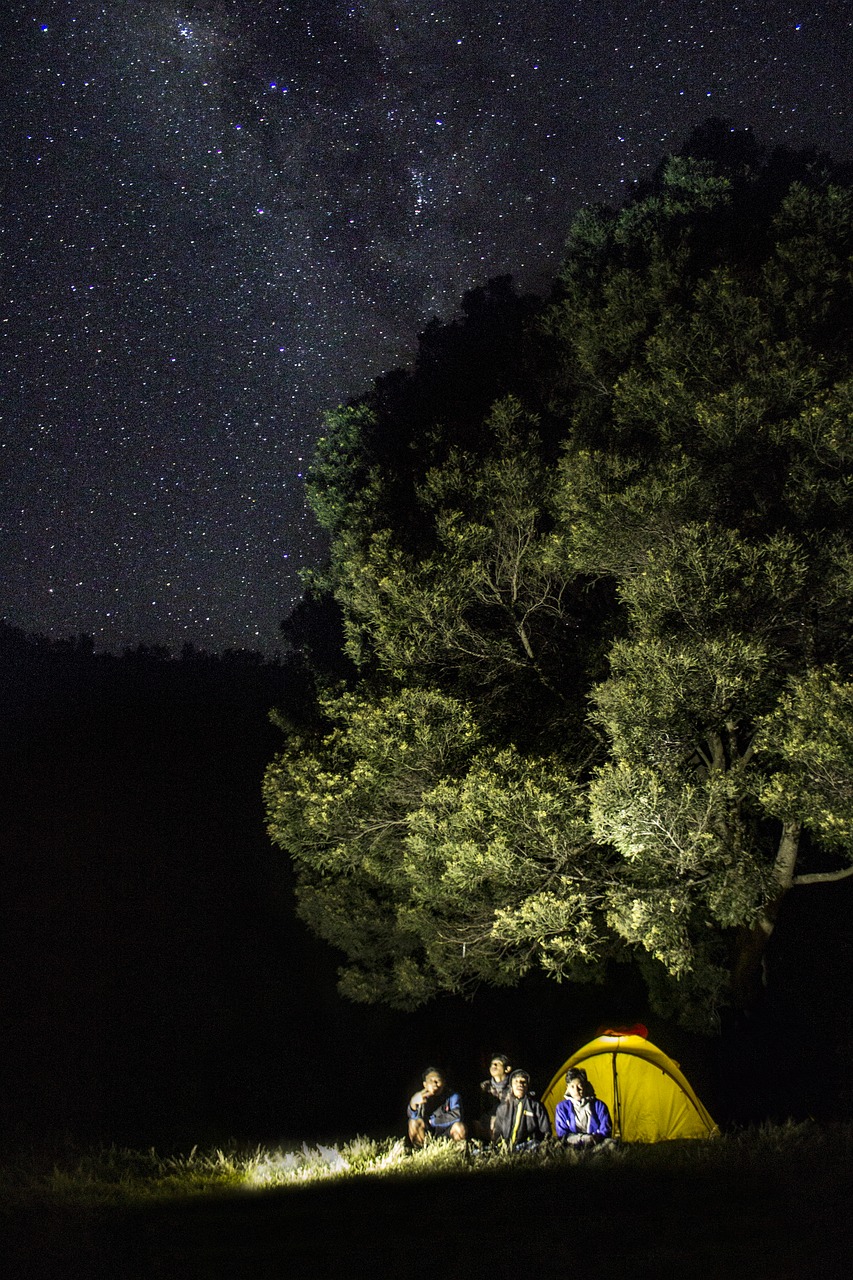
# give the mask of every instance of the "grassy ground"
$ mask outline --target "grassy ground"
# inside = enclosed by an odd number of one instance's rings
[[[569,1276],[577,1269],[603,1276],[758,1278],[840,1277],[849,1273],[853,1233],[850,1226],[852,1126],[788,1125],[741,1131],[714,1141],[619,1147],[588,1153],[559,1150],[512,1158],[472,1158],[456,1147],[437,1144],[425,1153],[405,1154],[399,1142],[361,1139],[334,1148],[201,1152],[172,1158],[111,1148],[49,1163],[33,1158],[6,1163],[1,1182],[8,1253],[4,1274],[15,1277],[203,1277],[376,1277]]]

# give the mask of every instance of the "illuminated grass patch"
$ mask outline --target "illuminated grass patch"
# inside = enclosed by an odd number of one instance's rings
[[[649,1173],[711,1173],[723,1177],[763,1172],[769,1165],[800,1160],[848,1164],[853,1153],[853,1123],[828,1126],[793,1122],[738,1131],[713,1140],[619,1145],[584,1151],[548,1143],[536,1152],[514,1155],[438,1141],[422,1151],[408,1151],[400,1138],[375,1139],[360,1137],[336,1145],[304,1145],[295,1149],[259,1146],[245,1151],[237,1147],[162,1156],[153,1149],[142,1151],[113,1147],[92,1150],[51,1162],[23,1156],[0,1169],[0,1195],[5,1206],[43,1204],[103,1208],[202,1196],[237,1195],[356,1179],[461,1176],[494,1176],[583,1167],[591,1171],[643,1170]]]

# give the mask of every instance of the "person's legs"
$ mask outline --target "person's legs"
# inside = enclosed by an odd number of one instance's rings
[[[416,1147],[423,1147],[427,1139],[427,1130],[424,1119],[420,1117],[408,1120],[408,1138],[412,1145]]]
[[[467,1138],[467,1129],[464,1123],[458,1120],[448,1127],[434,1129],[426,1124],[423,1118],[408,1119],[408,1139],[414,1147],[424,1147],[430,1138],[449,1138],[457,1142],[465,1142]]]

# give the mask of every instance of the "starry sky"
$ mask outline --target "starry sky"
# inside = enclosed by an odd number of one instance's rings
[[[433,315],[451,319],[465,290],[510,272],[522,288],[544,292],[559,263],[570,219],[585,202],[615,202],[711,114],[752,129],[763,145],[820,146],[838,160],[852,159],[853,16],[847,0],[743,0],[523,0],[292,1],[262,0],[5,0],[1,17],[3,213],[0,235],[0,613],[11,625],[53,636],[91,634],[98,650],[143,644],[276,650],[279,622],[300,597],[299,570],[323,557],[323,540],[304,504],[303,478],[325,411],[364,390],[373,377],[410,359],[416,335]]]

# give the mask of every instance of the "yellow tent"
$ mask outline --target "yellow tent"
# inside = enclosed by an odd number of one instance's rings
[[[719,1129],[674,1061],[647,1040],[645,1027],[637,1026],[627,1030],[619,1029],[604,1032],[569,1058],[554,1076],[542,1097],[553,1126],[556,1106],[564,1097],[566,1072],[571,1067],[583,1067],[596,1093],[608,1106],[613,1120],[614,1134],[626,1141],[654,1142],[668,1139],[705,1138],[719,1135]]]

